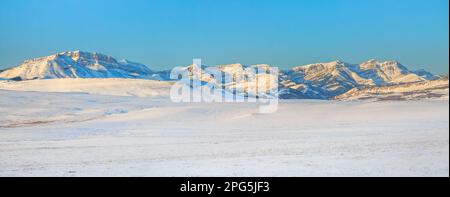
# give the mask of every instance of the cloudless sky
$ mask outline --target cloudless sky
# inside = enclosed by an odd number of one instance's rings
[[[0,69],[18,65],[24,60],[70,50],[79,50],[97,52],[146,64],[153,69],[158,70],[190,64],[193,57],[200,57],[206,65],[234,63],[252,64],[265,63],[284,68],[311,63],[340,60],[351,63],[359,63],[372,58],[383,60],[397,60],[412,69],[424,68],[437,74],[449,73],[449,0],[444,0],[0,0]]]

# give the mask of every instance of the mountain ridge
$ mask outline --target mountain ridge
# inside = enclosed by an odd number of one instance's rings
[[[423,69],[415,71],[408,70],[407,67],[396,61],[380,61],[371,59],[359,64],[353,64],[338,60],[330,62],[309,64],[300,66],[295,66],[289,69],[279,70],[278,79],[279,97],[286,99],[294,98],[325,99],[333,99],[351,90],[360,90],[369,87],[390,86],[435,80],[441,78]],[[19,66],[0,71],[0,79],[30,80],[37,79],[76,78],[124,78],[169,81],[170,70],[155,71],[143,64],[124,59],[118,60],[111,56],[95,52],[91,53],[78,50],[58,53],[53,55],[26,60]],[[231,89],[243,89],[245,81],[251,74],[245,69],[252,68],[258,68],[269,69],[271,65],[263,64],[249,66],[237,63],[214,66],[222,72],[228,75],[232,75],[236,78],[236,82],[226,81],[225,87]],[[185,67],[191,74],[191,78],[205,82],[217,82],[202,69],[191,64]],[[263,76],[273,80],[274,76],[269,74]],[[252,77],[262,77],[253,75]]]

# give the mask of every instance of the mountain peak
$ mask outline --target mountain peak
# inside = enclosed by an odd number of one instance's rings
[[[233,64],[229,64],[219,65],[219,67],[234,67],[234,68],[238,67],[242,67],[244,66],[240,63],[231,63]]]
[[[82,60],[91,61],[99,61],[106,62],[117,63],[117,60],[112,57],[111,56],[100,53],[94,52],[87,52],[79,50],[75,50],[77,51],[71,51],[63,52],[56,54],[56,57],[64,56],[69,57],[76,61],[80,59]]]
[[[244,70],[244,66],[242,64],[238,63],[232,63],[234,64],[219,65],[218,68],[219,69],[224,72],[233,73],[242,72]]]
[[[401,65],[398,61],[394,60],[378,61],[380,60],[374,59],[370,59],[360,64],[379,64],[392,65],[396,64]]]
[[[371,59],[367,61],[360,64],[361,68],[369,69],[382,68],[380,69],[387,68],[393,68],[403,70],[408,70],[407,68],[402,65],[402,64],[395,60],[380,61],[375,59]]]
[[[74,50],[76,51],[70,51],[60,52],[52,55],[25,60],[23,63],[27,63],[45,61],[54,61],[59,59],[63,59],[66,57],[68,57],[74,60],[74,61],[78,61],[80,59],[95,61],[113,62],[117,62],[113,57],[99,53],[95,52],[87,52],[79,50]]]

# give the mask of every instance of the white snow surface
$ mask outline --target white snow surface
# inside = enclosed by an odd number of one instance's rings
[[[118,78],[63,78],[61,79],[46,79],[22,81],[13,81],[9,80],[5,81],[0,81],[0,89],[7,90],[29,91],[48,92],[74,92],[103,95],[124,96],[151,97],[168,97],[170,90],[170,88],[173,82],[150,80]]]
[[[257,103],[173,103],[165,97],[147,97],[100,95],[71,92],[51,92],[0,90],[0,176],[449,176],[449,101],[384,101],[380,102],[350,101],[281,100],[277,113],[259,115]]]

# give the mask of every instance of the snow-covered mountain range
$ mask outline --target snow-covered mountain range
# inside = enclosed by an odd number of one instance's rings
[[[280,85],[284,92],[280,97],[291,98],[299,98],[304,97],[309,98],[328,99],[344,93],[354,88],[359,88],[377,86],[384,86],[411,83],[423,81],[435,80],[440,78],[424,70],[415,71],[411,71],[397,61],[390,61],[380,62],[376,60],[371,60],[359,64],[350,64],[339,61],[335,61],[327,63],[319,63],[295,67],[285,72],[281,78]]]
[[[271,66],[265,64],[250,66],[239,64],[233,64],[214,66],[226,75],[232,75],[235,81],[225,81],[225,87],[233,89],[235,93],[243,92],[244,88],[249,92],[262,87],[268,83],[278,83],[279,93],[279,98],[322,99],[347,98],[351,95],[359,95],[358,91],[366,91],[370,88],[400,86],[409,86],[416,83],[423,84],[413,87],[428,89],[427,84],[434,87],[435,83],[423,83],[430,81],[438,80],[440,78],[422,69],[417,71],[408,70],[405,66],[395,61],[378,61],[373,59],[359,64],[351,64],[340,61],[336,61],[325,63],[318,63],[294,67],[287,70],[280,70],[277,77],[270,74],[253,74],[248,72],[248,68],[267,69]],[[112,57],[98,53],[92,53],[80,51],[71,51],[25,61],[22,65],[8,69],[0,71],[0,79],[24,80],[66,78],[119,78],[146,79],[168,81],[170,71],[154,71],[142,64],[124,60],[119,61]],[[216,83],[219,82],[201,68],[192,65],[184,67],[190,72],[192,78],[203,82]],[[245,81],[259,81],[257,87],[248,87]],[[442,79],[439,84],[448,83],[448,79]]]

